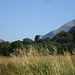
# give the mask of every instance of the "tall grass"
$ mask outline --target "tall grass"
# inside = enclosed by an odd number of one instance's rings
[[[20,56],[6,57],[0,57],[0,75],[75,75],[75,55],[72,55],[72,56],[67,52],[63,54],[65,55],[60,55],[56,56],[58,55],[52,55],[54,56],[50,55],[45,56],[41,55],[37,54],[38,55],[35,54],[36,53],[31,51],[29,55],[27,56],[25,55],[21,57]],[[34,53],[35,55],[32,55],[32,53]]]

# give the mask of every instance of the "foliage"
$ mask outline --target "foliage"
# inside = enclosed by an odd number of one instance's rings
[[[70,31],[71,35],[72,33],[73,39],[74,44],[75,43],[75,30]]]
[[[20,49],[18,48],[22,49],[23,47],[23,46],[22,42],[18,40],[19,41],[16,41],[12,42],[10,46],[12,47],[10,48],[17,49],[17,48]]]
[[[10,44],[10,48],[11,52],[9,53],[14,53],[16,55],[20,54],[20,50],[23,50],[23,46],[22,42],[18,40],[19,41],[15,41]]]
[[[0,55],[6,56],[9,55],[10,51],[9,49],[10,45],[10,42],[6,41],[8,42],[4,42],[0,43]]]
[[[23,43],[24,45],[27,44],[32,44],[33,42],[34,41],[28,38],[24,38],[26,39],[23,39]]]
[[[69,51],[72,55],[72,52],[75,48],[75,30],[71,30],[73,31],[65,32],[61,32],[59,33],[52,39],[48,37],[45,39],[41,39],[37,41],[34,41],[28,38],[23,39],[23,41],[17,40],[19,41],[10,42],[12,43],[8,42],[4,42],[0,43],[0,55],[7,56],[11,54],[11,53],[17,55],[22,54],[20,55],[24,54],[28,54],[31,50],[36,51],[41,55],[42,53],[42,55],[46,55],[51,54],[49,55],[59,54],[63,54],[65,50],[66,52],[66,50]]]
[[[61,32],[57,34],[52,40],[61,44],[66,43],[67,43],[70,42],[68,43],[72,42],[73,38],[73,36],[68,32]]]
[[[48,37],[44,39],[41,39],[37,42],[40,43],[46,43],[51,41],[51,39],[52,38]]]

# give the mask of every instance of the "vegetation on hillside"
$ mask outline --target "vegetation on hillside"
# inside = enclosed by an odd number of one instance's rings
[[[32,46],[32,50],[34,50],[38,52],[39,54],[43,53],[41,54],[46,55],[51,54],[49,55],[58,54],[63,54],[64,51],[69,51],[72,55],[73,53],[71,52],[74,52],[75,46],[75,30],[73,30],[69,32],[61,32],[56,35],[53,39],[51,39],[48,37],[45,39],[41,39],[37,41],[34,41],[28,38],[23,39],[23,41],[17,40],[19,41],[10,42],[12,43],[8,42],[4,42],[0,43],[0,55],[5,56],[10,56],[12,54],[17,55],[17,56],[22,53],[24,54],[22,55],[27,55],[28,53],[28,51],[29,53]]]

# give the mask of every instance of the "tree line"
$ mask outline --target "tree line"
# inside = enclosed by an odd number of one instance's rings
[[[51,39],[50,37],[44,38],[46,39],[41,39],[37,41],[33,41],[32,39],[26,38],[22,40],[24,41],[17,40],[19,41],[15,41],[10,43],[9,41],[0,43],[0,55],[5,56],[10,56],[11,53],[12,55],[12,53],[16,55],[20,53],[20,51],[26,50],[23,52],[24,53],[25,52],[26,55],[29,51],[32,45],[32,49],[33,47],[35,51],[36,49],[38,53],[42,53],[43,55],[47,55],[47,53],[51,54],[52,56],[55,52],[56,50],[56,54],[63,54],[63,52],[68,50],[72,55],[73,50],[75,50],[75,30],[71,30],[73,31],[65,32],[64,31],[59,33],[55,35],[55,37]]]

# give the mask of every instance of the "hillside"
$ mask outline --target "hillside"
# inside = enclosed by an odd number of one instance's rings
[[[53,38],[56,34],[62,31],[68,32],[66,31],[69,31],[74,25],[75,27],[75,19],[65,24],[58,29],[50,32],[43,36],[42,38],[45,39],[47,37]]]
[[[4,42],[4,40],[0,39],[0,43]]]

